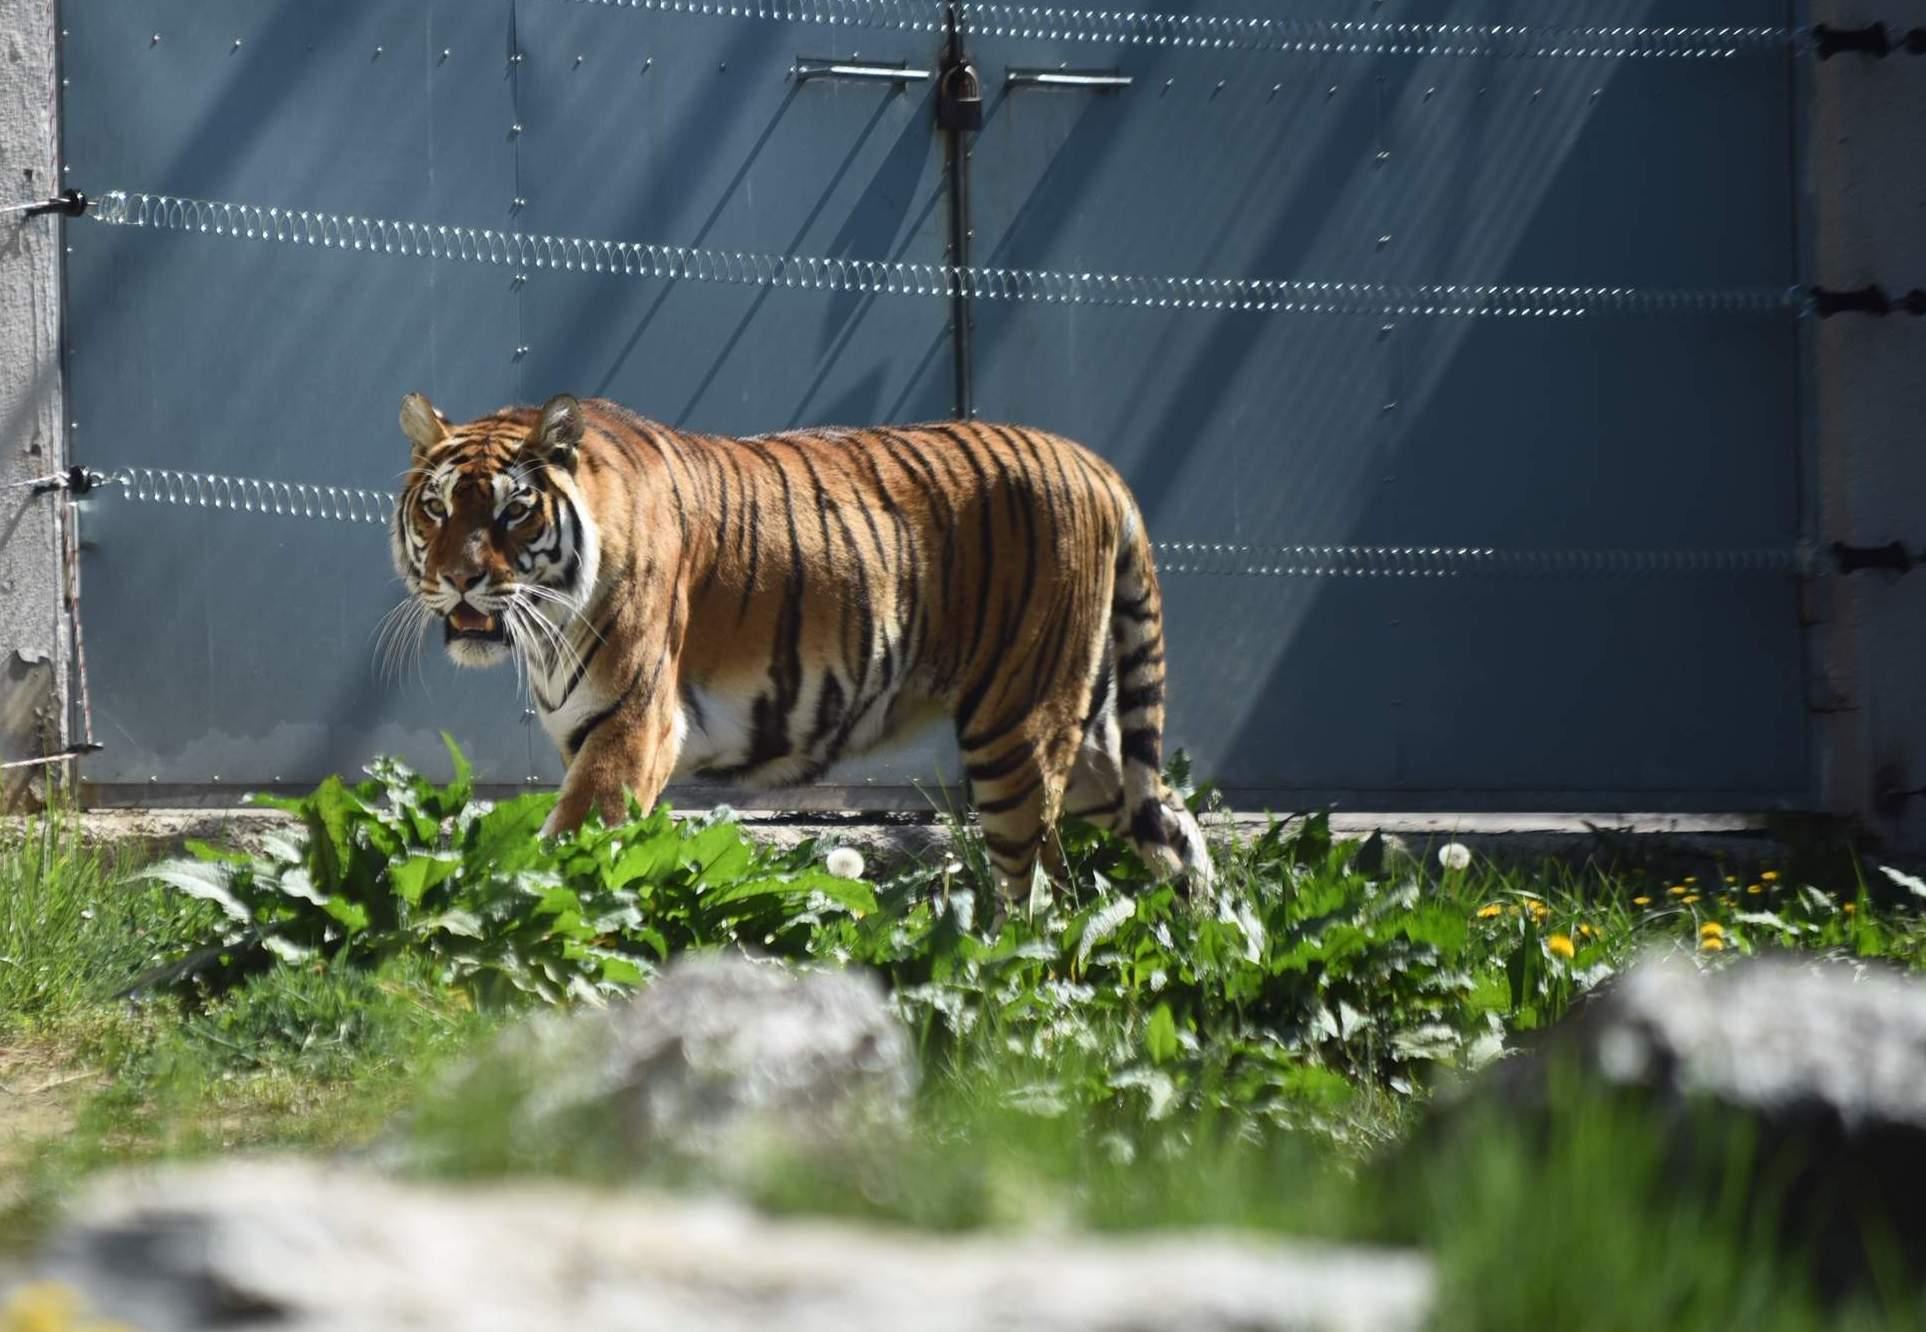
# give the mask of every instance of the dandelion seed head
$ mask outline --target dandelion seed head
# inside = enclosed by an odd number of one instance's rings
[[[862,877],[865,867],[865,862],[860,852],[848,847],[837,847],[829,852],[825,858],[825,866],[828,872],[841,878],[858,879]]]

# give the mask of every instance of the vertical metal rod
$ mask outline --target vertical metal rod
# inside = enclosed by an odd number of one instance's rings
[[[956,417],[963,421],[975,416],[973,388],[973,328],[970,300],[961,274],[970,265],[969,147],[968,130],[952,129],[946,131],[949,202],[949,256],[952,269],[951,314]],[[942,77],[964,62],[963,0],[948,0],[946,7],[946,43]]]

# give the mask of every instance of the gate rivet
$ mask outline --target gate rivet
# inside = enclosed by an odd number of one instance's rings
[[[441,61],[445,62],[450,58],[451,52],[451,48],[444,48],[440,54]]]

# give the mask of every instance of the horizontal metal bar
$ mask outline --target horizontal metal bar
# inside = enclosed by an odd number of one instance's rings
[[[709,281],[765,287],[1157,309],[1429,318],[1574,318],[1594,315],[1787,314],[1807,309],[1808,297],[1799,287],[1741,287],[1686,289],[1462,283],[1423,284],[1080,273],[761,253],[526,233],[113,191],[88,215],[103,224],[382,255],[660,279]]]
[[[1133,77],[1113,71],[1088,71],[1012,68],[1007,71],[1005,82],[1007,87],[1026,86],[1056,87],[1110,91],[1118,91],[1133,84]]]
[[[792,70],[798,83],[819,80],[878,82],[901,85],[914,81],[926,81],[931,77],[930,70],[909,68],[901,65],[862,63],[851,61],[821,61],[799,58]]]
[[[968,36],[1319,56],[1340,55],[1621,60],[1720,60],[1746,53],[1783,53],[1795,41],[1795,30],[1784,26],[1674,26],[1464,23],[1223,16],[1095,10],[971,0],[964,18]],[[935,0],[571,0],[608,8],[738,20],[743,18],[885,30],[937,32],[943,29],[943,6]]]

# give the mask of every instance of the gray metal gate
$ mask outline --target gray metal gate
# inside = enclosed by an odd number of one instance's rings
[[[86,767],[107,800],[310,781],[390,751],[438,768],[436,729],[451,729],[494,782],[553,781],[558,769],[507,678],[457,673],[430,654],[417,681],[377,680],[369,636],[396,594],[379,525],[404,452],[392,419],[401,393],[420,388],[457,416],[562,390],[610,394],[664,420],[727,431],[947,416],[955,404],[1072,433],[1121,465],[1160,540],[1172,634],[1173,740],[1247,804],[1341,800],[1383,808],[1769,808],[1811,799],[1799,608],[1801,473],[1794,32],[1785,0],[1648,3],[1330,3],[1270,18],[1251,0],[1200,0],[1157,16],[969,3],[958,34],[985,88],[980,133],[939,133],[932,105],[955,21],[943,0],[162,0],[63,4],[68,182],[105,198],[68,232],[73,458],[119,479],[85,501],[85,629],[99,752]],[[818,799],[890,803],[942,762],[929,748],[838,775]]]

